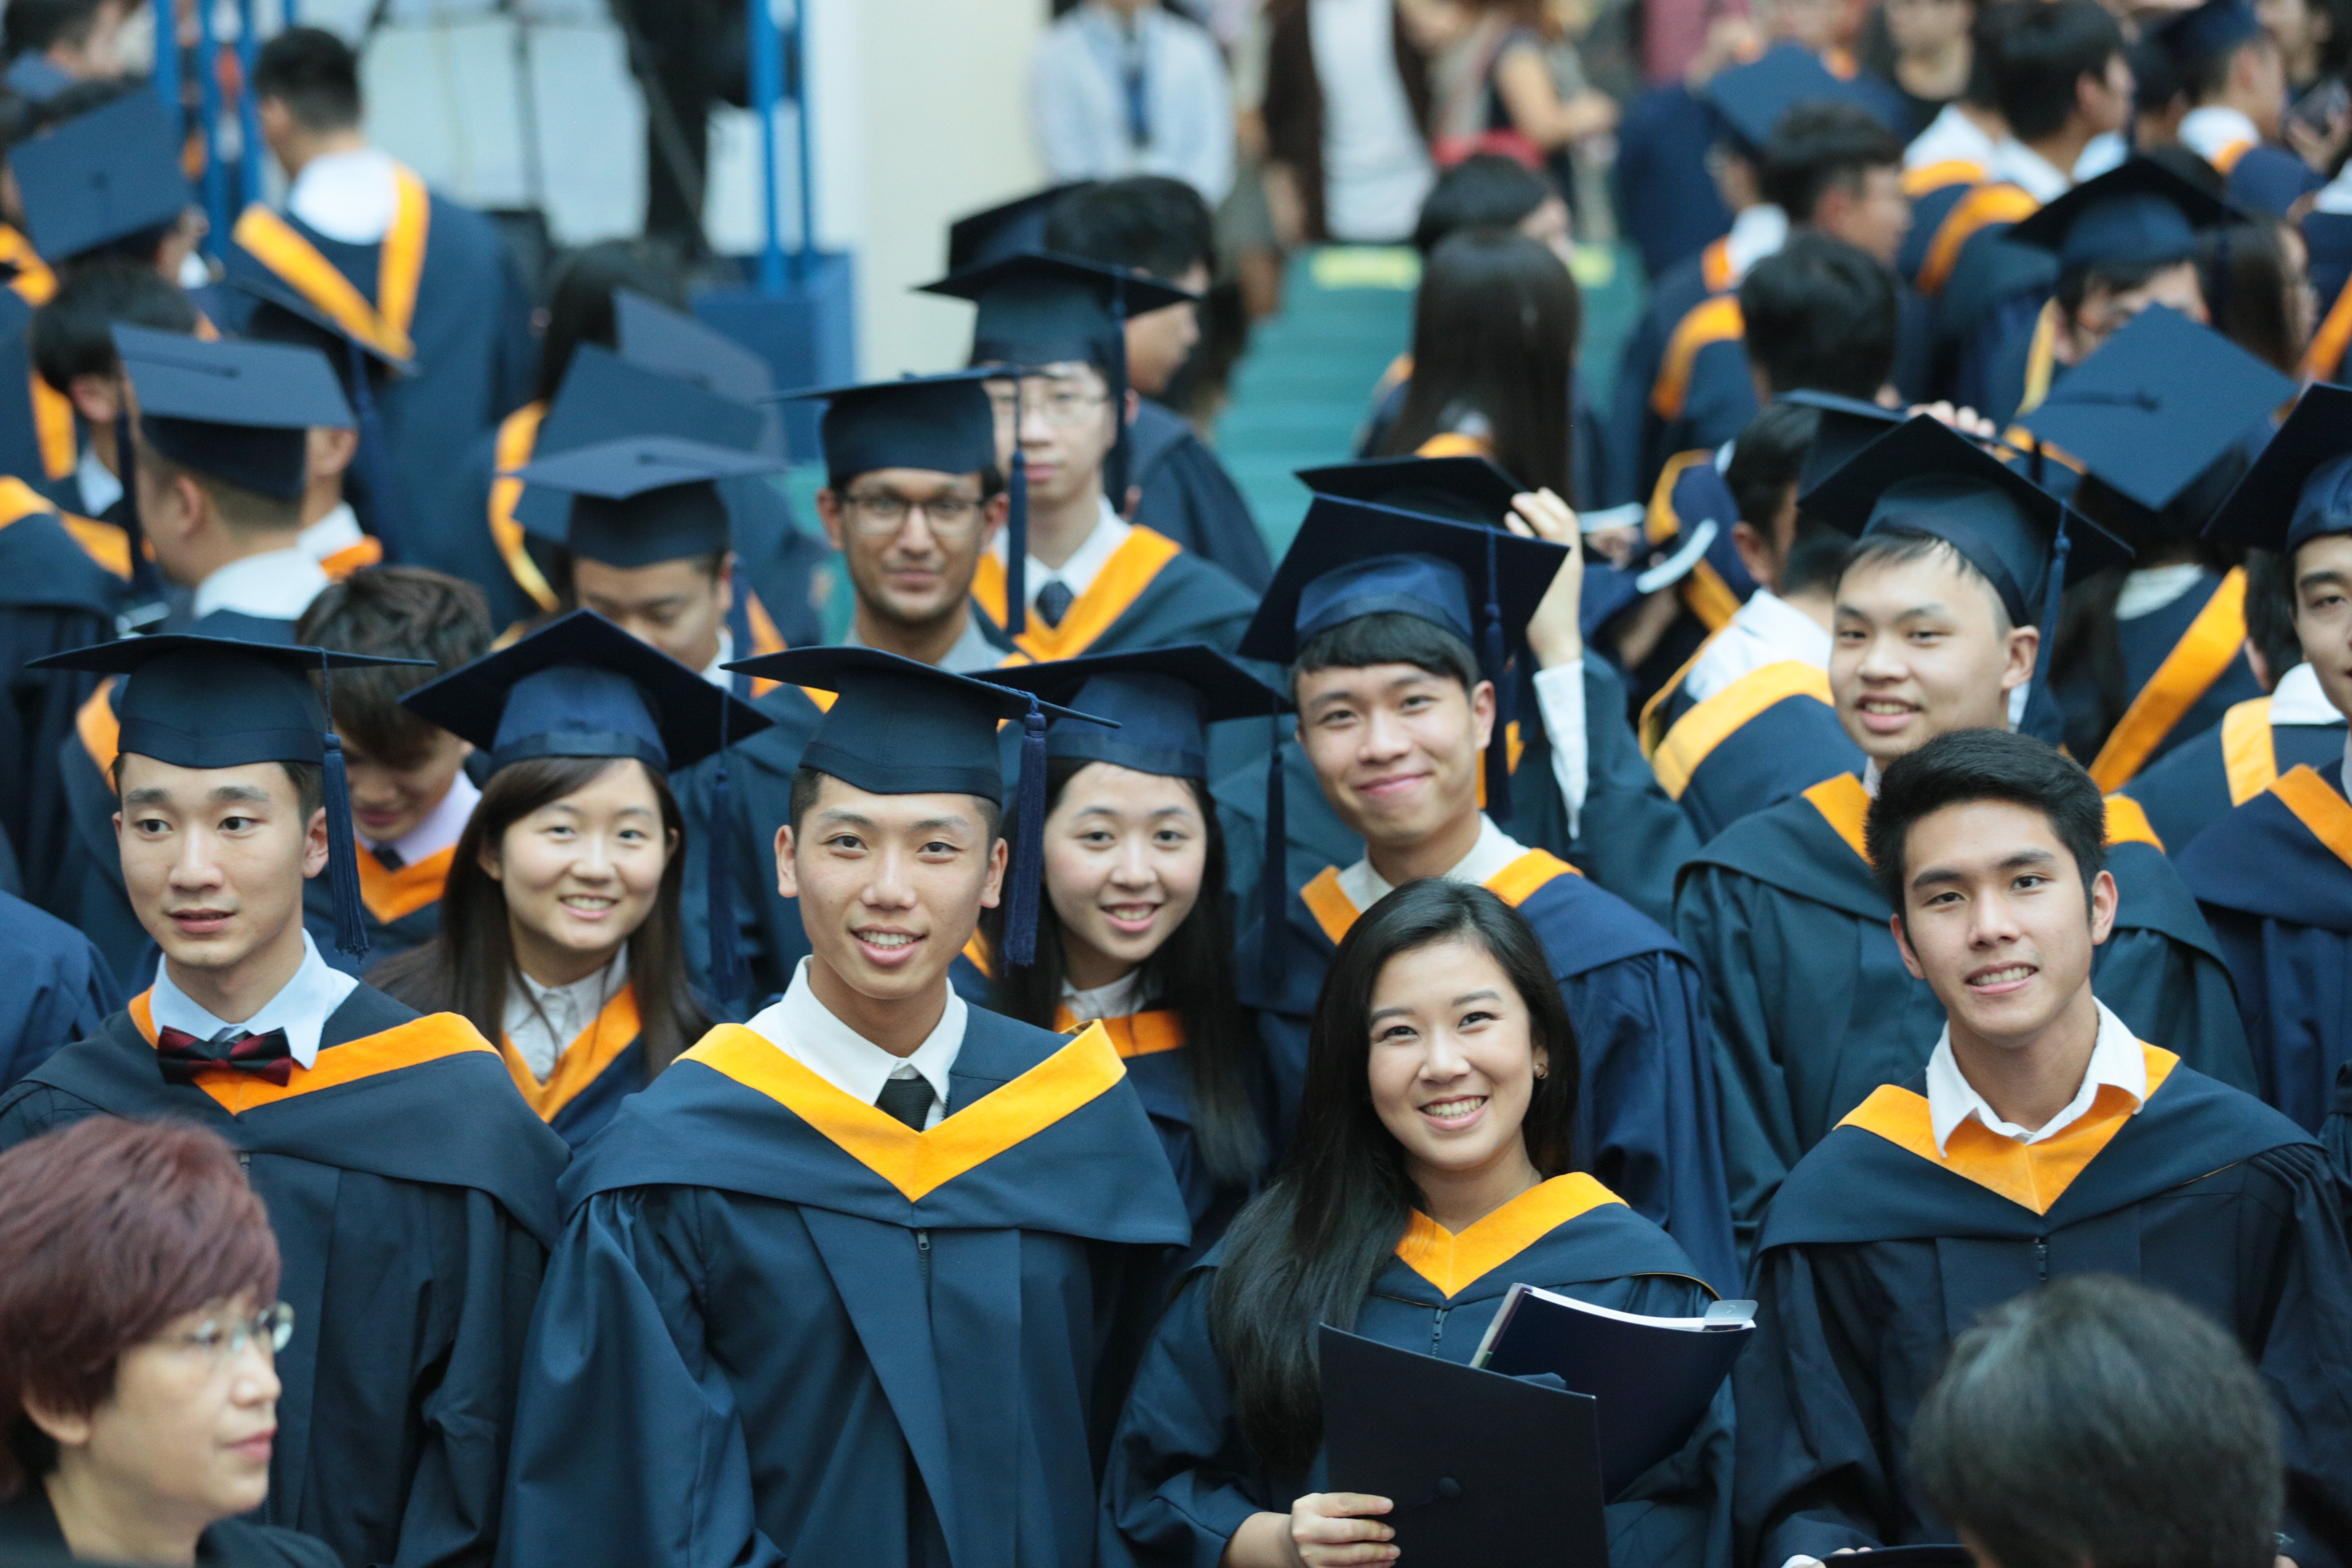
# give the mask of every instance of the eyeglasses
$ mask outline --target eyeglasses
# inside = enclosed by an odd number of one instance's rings
[[[864,494],[843,498],[853,527],[860,535],[876,538],[892,537],[903,529],[911,512],[920,510],[931,532],[943,540],[959,540],[968,537],[978,528],[985,503],[964,496],[944,495],[919,501],[891,494]]]
[[[221,1317],[205,1319],[187,1333],[174,1337],[170,1342],[209,1357],[215,1364],[226,1365],[254,1340],[265,1342],[272,1353],[283,1350],[290,1339],[294,1321],[294,1310],[282,1300],[247,1318]]]
[[[1021,395],[1022,416],[1065,427],[1082,426],[1109,401],[1108,395],[1067,386],[1024,384]],[[1011,422],[1013,411],[1013,395],[998,383],[990,386],[990,395],[1000,423]]]

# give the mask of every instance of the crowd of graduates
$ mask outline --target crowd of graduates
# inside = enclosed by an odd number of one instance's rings
[[[2233,0],[2133,31],[2094,0],[2009,0],[1978,13],[1969,91],[1906,149],[1885,86],[1792,41],[1702,84],[1727,233],[1655,280],[1604,416],[1575,387],[1581,306],[1541,168],[1475,153],[1430,192],[1412,353],[1370,395],[1362,452],[1300,473],[1314,499],[1277,560],[1201,436],[1153,399],[1183,365],[1216,245],[1199,194],[1156,175],[1057,188],[958,222],[936,292],[972,306],[968,370],[781,390],[762,360],[695,319],[670,252],[616,241],[566,256],[532,297],[494,229],[367,142],[349,46],[293,27],[257,51],[260,122],[290,184],[196,262],[179,127],[144,86],[10,79],[0,234],[0,1559],[175,1564],[1328,1564],[1390,1561],[1418,1502],[1334,1489],[1318,1328],[1468,1363],[1513,1285],[1664,1320],[1751,1301],[1754,1339],[1676,1449],[1601,1499],[1618,1568],[1777,1568],[1966,1536],[1987,1564],[2352,1563],[2352,406],[2309,304],[2321,178],[2246,96],[2282,87],[2278,44]],[[2108,156],[2145,58],[2174,63],[2187,111]],[[782,410],[822,405],[814,526],[786,504]]]

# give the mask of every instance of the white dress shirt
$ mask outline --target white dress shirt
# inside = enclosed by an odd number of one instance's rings
[[[1946,103],[1928,125],[1907,145],[1903,161],[1906,171],[1949,162],[1965,162],[1990,168],[1997,142],[1954,103]]]
[[[937,663],[937,668],[956,674],[972,674],[1001,667],[1005,657],[982,632],[978,616],[967,614],[965,627],[956,641]],[[842,646],[856,647],[868,647],[858,635],[854,619],[842,639]]]
[[[2307,663],[2298,663],[2279,679],[2271,694],[2270,722],[2273,725],[2344,725],[2347,719],[2329,702],[2314,668]]]
[[[2145,1054],[2130,1028],[2103,1004],[2097,1004],[2098,1032],[2084,1079],[2071,1102],[2040,1128],[2030,1131],[2003,1120],[1967,1079],[1951,1051],[1948,1024],[1930,1057],[1926,1074],[1931,1124],[1939,1154],[1946,1152],[1950,1138],[1961,1123],[1973,1116],[1990,1131],[2029,1146],[2051,1139],[2083,1119],[2092,1109],[2102,1087],[2114,1086],[2130,1095],[2137,1110],[2148,1095]]]
[[[314,559],[299,544],[244,557],[220,567],[194,589],[190,614],[198,618],[223,609],[266,618],[296,620],[330,582]]]
[[[1234,123],[1224,63],[1207,31],[1156,4],[1142,6],[1129,21],[1099,4],[1082,4],[1048,28],[1035,53],[1031,82],[1034,122],[1045,163],[1054,182],[1156,174],[1190,183],[1213,208],[1234,183]],[[1148,138],[1139,147],[1129,137],[1126,81],[1131,60],[1141,69]]]
[[[301,530],[299,540],[299,548],[315,561],[322,562],[340,552],[362,543],[365,536],[349,502],[341,502],[332,510]]]
[[[2021,142],[2006,137],[1996,144],[1988,172],[1993,179],[2006,180],[2021,187],[2038,202],[2046,205],[2069,190],[2074,183],[2071,173],[2056,167]]]
[[[1139,965],[1123,976],[1104,985],[1087,990],[1075,989],[1066,979],[1063,985],[1062,1004],[1078,1023],[1087,1023],[1101,1019],[1128,1017],[1140,1009],[1143,968]]]
[[[2220,103],[2191,109],[2183,118],[2179,132],[2179,141],[2218,169],[2220,158],[2233,147],[2241,150],[2251,145],[2261,145],[2263,138],[2252,121],[2240,110]]]
[[[294,179],[288,192],[287,208],[293,216],[329,239],[354,245],[379,244],[390,230],[398,205],[394,160],[382,151],[370,147],[324,154],[311,160]]]
[[[950,1089],[950,1072],[962,1045],[969,1012],[966,1004],[950,988],[945,1009],[934,1030],[911,1055],[901,1058],[866,1039],[828,1010],[814,994],[808,978],[811,959],[803,957],[783,997],[751,1019],[747,1026],[843,1092],[868,1105],[876,1104],[887,1081],[920,1076],[933,1089],[934,1100],[925,1122],[926,1131],[944,1119]]]
[[[123,488],[119,478],[100,460],[93,449],[85,447],[79,455],[75,472],[82,515],[96,519],[123,495]]]
[[[220,1020],[191,999],[173,982],[169,961],[160,966],[150,995],[151,1016],[157,1028],[176,1028],[200,1039],[210,1039],[227,1028],[257,1035],[282,1028],[294,1060],[306,1070],[315,1065],[325,1022],[358,985],[357,978],[329,966],[307,931],[303,935],[304,958],[300,966],[284,986],[246,1021]]]
[[[1789,218],[1780,206],[1767,203],[1759,203],[1743,209],[1735,216],[1726,238],[1726,256],[1730,268],[1731,283],[1736,286],[1756,263],[1776,253],[1785,245],[1790,228]]]
[[[704,679],[724,690],[732,691],[733,673],[723,668],[736,658],[730,628],[722,624],[718,632],[717,650],[712,660],[701,672]]]
[[[369,840],[371,850],[391,849],[404,865],[413,865],[457,844],[480,797],[480,791],[461,768],[440,802],[407,833],[392,841]]]
[[[1033,554],[1025,556],[1024,594],[1027,606],[1034,611],[1039,593],[1048,581],[1060,581],[1069,588],[1074,599],[1082,597],[1105,565],[1133,531],[1132,526],[1123,520],[1106,499],[1101,501],[1097,523],[1087,538],[1060,567],[1049,567]],[[1001,533],[992,547],[1003,561],[1005,546]]]
[[[1704,701],[1747,675],[1770,664],[1795,661],[1825,670],[1832,647],[1831,634],[1809,615],[1759,586],[1731,617],[1720,633],[1708,642],[1683,679],[1683,689],[1694,701]]]
[[[1395,61],[1395,0],[1308,0],[1309,47],[1323,103],[1321,139],[1326,227],[1336,241],[1393,245],[1410,238],[1435,175],[1425,142],[1413,118]]]
[[[1527,853],[1526,847],[1516,841],[1482,813],[1479,837],[1463,859],[1444,874],[1444,879],[1482,885]],[[1395,889],[1365,858],[1340,871],[1338,879],[1340,889],[1359,910],[1367,910]]]
[[[625,942],[605,966],[578,981],[565,985],[547,986],[517,970],[520,985],[509,986],[502,1020],[502,1030],[540,1081],[544,1082],[569,1045],[594,1022],[608,1001],[627,983],[627,949]]]

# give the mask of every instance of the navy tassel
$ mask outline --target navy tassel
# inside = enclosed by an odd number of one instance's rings
[[[1279,709],[1270,715],[1271,742],[1265,805],[1265,830],[1259,890],[1260,925],[1258,957],[1263,991],[1269,1003],[1279,996],[1286,968],[1286,826],[1284,741]]]
[[[355,836],[346,767],[340,739],[333,727],[331,698],[331,666],[321,653],[322,700],[328,719],[323,740],[323,803],[329,843],[328,871],[334,927],[334,942],[338,951],[355,959],[362,958],[370,950],[360,889]]]
[[[705,850],[709,930],[709,983],[718,1007],[730,1017],[739,1012],[743,994],[732,893],[732,829],[730,782],[726,762],[732,702],[721,692],[718,744],[709,807],[710,829]]]
[[[122,489],[121,521],[125,532],[131,567],[131,605],[123,617],[132,630],[142,630],[163,618],[167,612],[163,585],[153,563],[148,559],[137,495],[137,466],[131,416],[126,408],[118,411],[114,423],[118,476]]]
[[[1025,632],[1025,563],[1027,557],[1029,500],[1024,458],[1022,448],[1022,419],[1026,390],[1017,374],[1014,380],[1013,439],[1008,482],[1008,518],[1005,535],[1006,617],[1004,630],[1009,637],[1018,637]]]
[[[1483,662],[1495,693],[1494,727],[1485,758],[1486,810],[1488,816],[1498,823],[1510,821],[1511,806],[1508,735],[1516,716],[1516,696],[1507,662],[1499,595],[1499,580],[1496,541],[1492,529],[1486,541],[1486,602],[1483,619]]]
[[[1108,388],[1116,435],[1103,464],[1103,489],[1114,510],[1123,515],[1127,512],[1131,452],[1126,411],[1128,386],[1124,331],[1125,313],[1123,282],[1114,280],[1112,289],[1113,331],[1105,343]]]
[[[2062,515],[2042,598],[2039,626],[2041,634],[2022,727],[2024,732],[2054,745],[2063,742],[2063,717],[2049,687],[2049,675],[2057,631],[2071,543]]]
[[[370,503],[374,535],[384,543],[387,558],[397,561],[404,538],[377,407],[373,395],[365,353],[356,341],[347,340],[354,405],[360,437],[358,459]]]
[[[1047,721],[1034,695],[1029,695],[1022,738],[1013,857],[1008,872],[1007,911],[1004,926],[1004,957],[1007,963],[1020,968],[1035,961],[1037,923],[1041,894],[1046,763],[1045,742]]]

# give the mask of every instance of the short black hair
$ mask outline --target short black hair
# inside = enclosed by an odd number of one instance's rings
[[[1738,436],[1724,476],[1741,520],[1770,538],[1779,510],[1799,480],[1803,464],[1818,429],[1819,411],[1801,405],[1777,401],[1759,413]],[[1780,595],[1826,591],[1833,586],[1852,545],[1848,538],[1832,528],[1801,512],[1780,569]]]
[[[284,102],[298,125],[309,132],[320,132],[352,129],[360,123],[362,112],[358,58],[352,48],[335,34],[318,27],[295,26],[280,32],[262,45],[254,66],[253,89],[257,100],[274,98]]]
[[[1741,282],[1738,291],[1748,357],[1776,395],[1804,388],[1866,399],[1874,398],[1891,374],[1895,354],[1898,309],[1894,277],[1881,262],[1858,247],[1818,231],[1795,232],[1779,252],[1758,262]]]
[[[1822,196],[1833,187],[1857,185],[1872,168],[1900,169],[1904,143],[1872,113],[1856,104],[1826,100],[1800,104],[1780,120],[1764,148],[1758,174],[1763,199],[1782,208],[1791,224],[1808,224]]]
[[[1470,647],[1449,630],[1422,617],[1399,612],[1382,612],[1355,617],[1316,634],[1300,647],[1292,665],[1292,679],[1328,668],[1360,668],[1386,664],[1406,664],[1461,684],[1466,694],[1484,678]]]
[[[1989,0],[1979,6],[1970,26],[1970,69],[1961,98],[1969,105],[1997,111],[2001,47],[2008,28],[2027,5],[2040,5],[2043,0]]]
[[[1160,281],[1173,283],[1196,265],[1213,271],[1216,261],[1213,218],[1208,204],[1189,183],[1161,175],[1138,175],[1097,184],[1064,195],[1051,209],[1044,237],[1046,249],[1141,271]]]
[[[2182,1300],[2126,1277],[2075,1275],[2004,1304],[1957,1340],[1943,1372],[1922,1401],[1911,1429],[1913,1468],[1930,1506],[2005,1568],[2269,1568],[2284,1495],[2278,1424],[2264,1383],[2227,1330]]]
[[[2116,18],[2096,0],[2028,0],[2000,25],[1996,101],[2012,136],[2028,142],[2048,138],[2062,130],[2077,107],[2077,83],[2084,76],[2103,77],[2110,59],[2126,50],[2125,37]]]
[[[1482,153],[1465,158],[1441,174],[1424,199],[1412,237],[1412,244],[1425,258],[1447,237],[1465,229],[1493,227],[1515,228],[1546,201],[1559,195],[1558,187],[1548,176],[1500,153]]]
[[[2098,788],[2081,766],[2052,745],[2006,730],[1973,729],[1942,734],[1887,765],[1865,820],[1865,846],[1875,880],[1898,919],[1904,917],[1907,834],[1921,819],[1948,807],[1982,801],[2006,802],[2042,813],[2075,865],[2086,891],[2106,865],[2105,803]]]
[[[2249,637],[2262,655],[2273,686],[2291,668],[2306,660],[2294,623],[2297,605],[2291,553],[2255,549],[2246,552],[2247,587],[2244,610]]]
[[[1834,588],[1848,574],[1864,567],[1885,567],[1932,556],[1953,567],[1965,578],[1979,585],[1991,605],[1997,631],[2005,636],[2015,625],[1992,580],[1945,537],[1916,529],[1895,526],[1871,531],[1847,548],[1831,585]]]
[[[76,269],[60,282],[55,293],[33,313],[27,330],[29,357],[45,384],[64,394],[77,376],[115,374],[121,365],[110,331],[118,323],[191,335],[197,330],[198,313],[183,290],[148,268],[115,261]]]
[[[436,727],[399,702],[402,695],[489,652],[494,629],[486,598],[478,585],[422,567],[380,566],[357,572],[320,592],[297,622],[297,641],[345,653],[430,659],[433,667],[382,667],[348,670],[336,676],[332,688],[334,726],[367,757],[398,769],[420,764],[432,746]]]
[[[0,52],[12,59],[26,53],[41,54],[60,43],[78,47],[89,40],[106,0],[9,0],[0,14]]]
[[[789,793],[787,819],[797,843],[804,817],[815,805],[825,780],[833,776],[814,768],[803,765],[794,771]],[[1000,803],[980,795],[972,797],[980,806],[987,836],[992,841],[1003,836],[1003,810]]]

